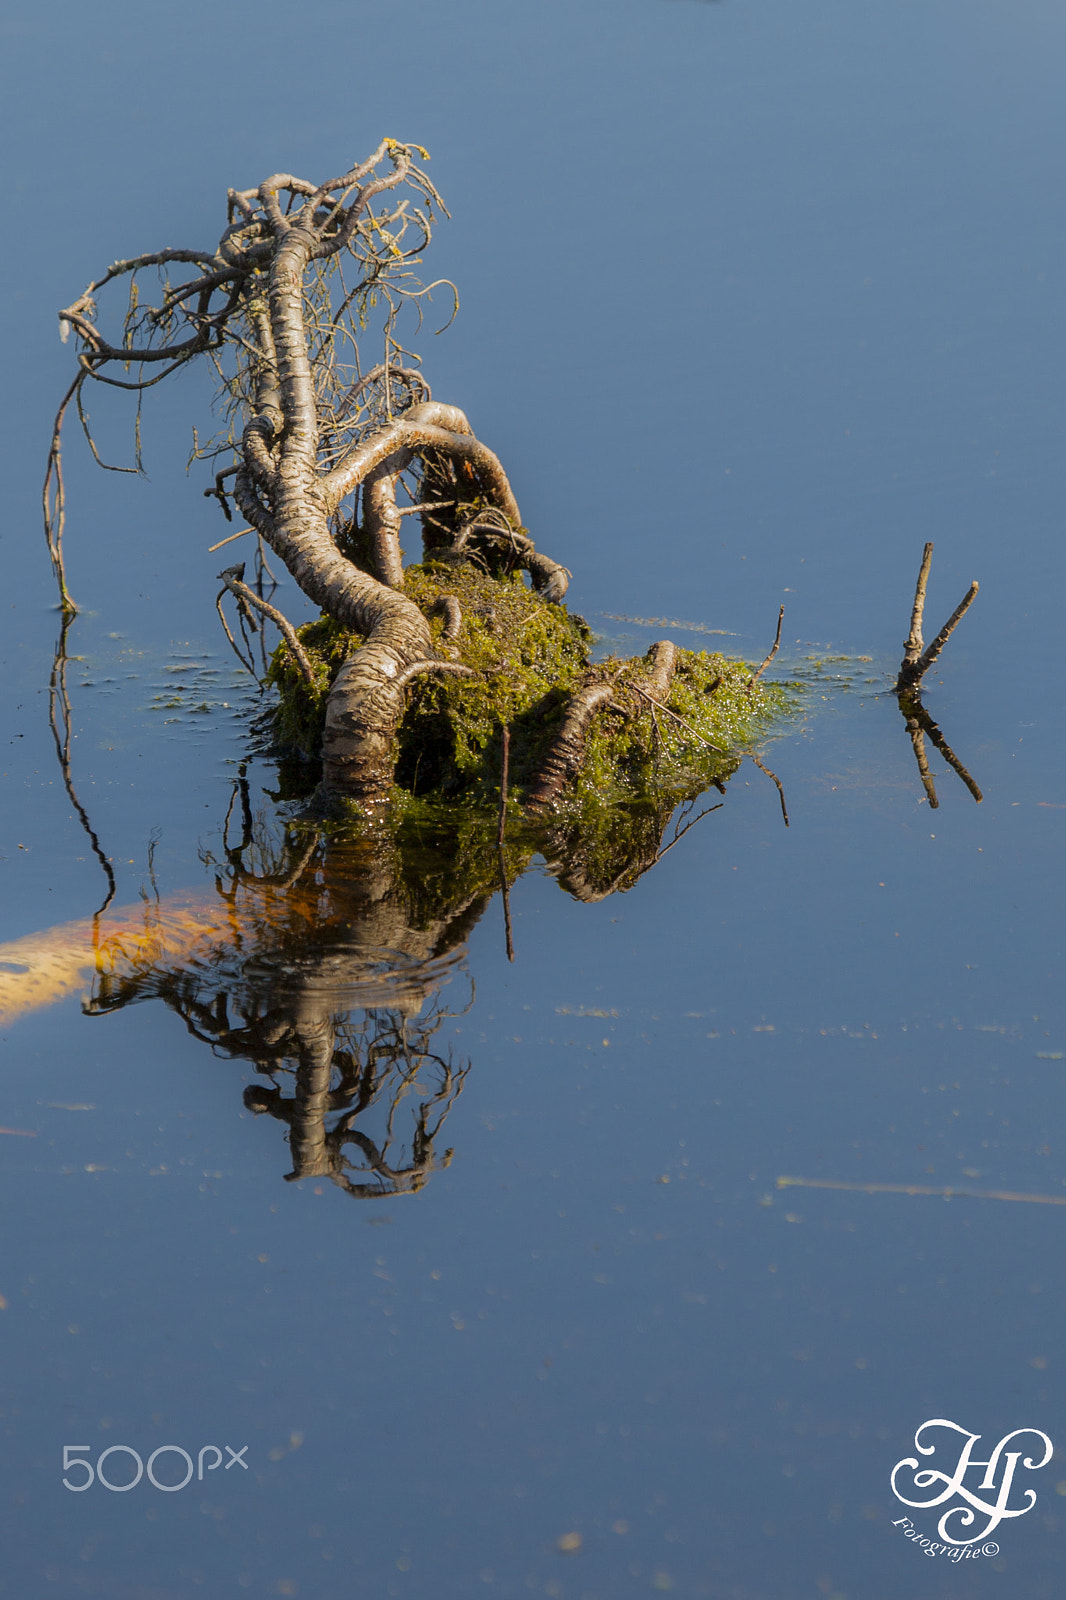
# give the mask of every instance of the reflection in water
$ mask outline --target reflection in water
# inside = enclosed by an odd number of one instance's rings
[[[332,1049],[309,1050],[307,1040],[287,1029],[280,1040],[257,1043],[254,1050],[258,1071],[273,1078],[272,1086],[250,1085],[243,1094],[246,1108],[287,1122],[293,1168],[287,1179],[327,1176],[349,1193],[364,1199],[418,1191],[434,1169],[449,1165],[453,1151],[434,1154],[434,1140],[469,1070],[429,1048],[433,1035],[451,1012],[435,1002],[414,1020],[400,1011],[366,1010],[360,1023],[332,1018]],[[417,1102],[406,1148],[398,1127],[405,1098]],[[384,1130],[376,1139],[355,1121],[368,1118],[375,1107]],[[278,1079],[291,1074],[293,1093],[287,1097]],[[357,1181],[363,1171],[370,1181]],[[327,1119],[340,1112],[331,1125]]]
[[[446,1004],[449,981],[460,974],[467,937],[495,895],[513,884],[539,852],[566,892],[588,902],[629,887],[713,807],[682,809],[665,839],[674,801],[620,807],[588,824],[573,817],[530,829],[521,820],[500,839],[496,818],[467,814],[444,825],[409,822],[391,830],[280,823],[273,813],[254,814],[244,772],[235,784],[218,854],[203,855],[214,889],[181,898],[146,894],[143,903],[0,946],[0,1024],[42,1004],[90,988],[85,1012],[97,1017],[145,999],[160,999],[183,1019],[190,1033],[224,1058],[250,1062],[264,1081],[244,1090],[245,1107],[286,1125],[292,1178],[327,1178],[357,1198],[416,1192],[453,1154],[434,1147],[470,1068],[436,1042],[443,1025],[469,1007]]]
[[[68,656],[66,642],[72,614],[64,612],[54,656],[48,691],[49,719],[58,762],[66,791],[104,874],[108,891],[97,915],[107,909],[117,892],[114,872],[74,788],[71,763],[71,743],[73,728],[73,718],[67,683]]]
[[[961,779],[977,803],[983,800],[982,792],[967,769],[948,744],[935,721],[923,705],[919,689],[897,691],[897,698],[911,741],[922,782],[931,809],[938,809],[939,802],[925,747],[926,735],[941,753],[949,765]]]

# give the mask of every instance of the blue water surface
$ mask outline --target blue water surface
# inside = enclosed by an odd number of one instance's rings
[[[627,892],[580,904],[538,863],[510,894],[516,961],[507,962],[500,900],[487,905],[424,1004],[453,1084],[421,1183],[370,1199],[294,1170],[296,1141],[250,1056],[218,1045],[219,993],[279,1004],[324,948],[247,940],[226,976],[195,967],[97,1016],[75,994],[12,1023],[1,1039],[1,1595],[183,1600],[199,1595],[609,1600],[663,1591],[722,1600],[919,1600],[1058,1595],[1066,1419],[1059,1369],[1066,1334],[1062,834],[1066,819],[1062,676],[1065,12],[1043,0],[904,0],[890,7],[830,0],[478,0],[145,7],[54,1],[0,22],[8,202],[3,452],[0,941],[92,916],[107,886],[55,760],[47,696],[58,622],[38,507],[51,415],[73,369],[54,316],[117,256],[218,239],[227,193],[281,169],[322,179],[389,136],[423,142],[452,216],[433,243],[432,272],[460,285],[458,323],[420,346],[436,397],[458,403],[505,463],[537,543],[573,569],[570,598],[604,640],[634,651],[663,636],[760,660],[786,607],[777,676],[799,684],[794,713],[759,751],[785,790],[747,761],[709,814]],[[145,397],[145,478],[99,473],[72,427],[66,445],[69,583],[82,608],[68,638],[75,789],[116,876],[115,908],[191,891],[208,898],[242,762],[258,827],[279,834],[274,768],[247,753],[255,696],[214,621],[221,521],[202,466],[184,474],[193,425],[210,430],[208,375],[185,373]],[[950,1419],[991,1445],[1018,1427],[1047,1433],[1057,1456],[1017,1481],[1036,1506],[995,1529],[990,1555],[923,1557],[899,1519],[935,1540],[937,1512],[906,1511],[888,1480],[928,1418]],[[939,808],[930,808],[892,690],[925,541],[935,542],[928,611],[937,627],[976,577],[981,593],[927,681],[926,704],[984,796],[980,805],[931,749]],[[122,1486],[164,1444],[207,1458],[181,1491]],[[352,1027],[417,1033],[420,1001],[350,995]],[[104,394],[92,411],[108,460],[131,459],[130,407]],[[64,1488],[63,1447],[98,1464],[115,1487]],[[414,1089],[395,1124],[411,1166]],[[277,600],[296,619],[312,613],[287,578]],[[171,1485],[185,1470],[173,1451],[155,1469]]]

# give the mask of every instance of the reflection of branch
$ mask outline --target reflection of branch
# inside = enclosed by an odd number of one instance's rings
[[[49,686],[49,720],[66,791],[107,879],[108,894],[95,915],[99,916],[108,907],[116,892],[116,882],[112,867],[104,853],[86,812],[80,802],[73,786],[70,755],[72,732],[72,712],[66,684],[67,661],[66,638],[73,612],[64,610],[52,668]]]
[[[85,378],[85,371],[80,371],[64,395],[54,420],[48,464],[42,492],[45,531],[50,555],[59,590],[61,611],[64,619],[64,632],[67,623],[78,609],[67,590],[62,544],[65,520],[65,488],[62,469],[61,436],[64,417],[71,400],[79,393]]]
[[[723,802],[706,808],[681,826],[675,827],[675,833],[669,844],[660,849],[655,861],[661,860],[665,854],[669,852],[692,827],[706,815],[723,808]]]
[[[497,849],[504,916],[507,958],[510,962],[514,962],[514,953],[505,849],[505,832],[508,795],[510,735],[508,726],[504,725],[502,733],[501,778],[497,833]]]
[[[753,753],[749,752],[750,760],[772,780],[778,789],[784,825],[788,828],[790,824],[783,786],[776,774],[770,769]]]
[[[911,739],[922,780],[931,808],[938,808],[938,800],[926,757],[923,735],[927,734],[932,742],[964,783],[977,803],[981,803],[984,795],[966,768],[947,743],[939,728],[923,705],[918,691],[900,693],[899,702]]]
[[[937,809],[939,804],[931,772],[929,768],[925,747],[923,725],[917,716],[904,711],[907,729],[910,735],[916,760],[929,804],[931,809]],[[903,707],[901,699],[901,711]]]

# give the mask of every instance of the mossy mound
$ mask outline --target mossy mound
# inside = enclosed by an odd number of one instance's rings
[[[518,805],[544,760],[571,697],[584,684],[610,682],[614,691],[612,707],[591,723],[584,766],[564,805],[567,813],[593,816],[620,806],[660,808],[697,794],[736,770],[736,751],[756,738],[786,705],[785,691],[773,684],[748,687],[753,668],[715,654],[681,650],[665,708],[655,708],[637,690],[648,669],[644,658],[592,660],[593,637],[583,619],[533,593],[520,574],[491,578],[467,564],[432,561],[405,571],[405,594],[426,613],[444,596],[453,596],[461,607],[462,624],[454,640],[443,642],[443,617],[435,614],[430,623],[436,653],[473,669],[474,678],[426,674],[413,681],[398,737],[397,784],[400,798],[423,805],[445,802],[480,809],[495,808],[499,794],[502,727],[510,728],[510,792]],[[313,761],[320,751],[327,691],[344,661],[361,643],[360,637],[325,617],[298,630],[316,677],[313,689],[297,671],[284,643],[276,650],[267,679],[278,691],[272,734],[279,750]]]

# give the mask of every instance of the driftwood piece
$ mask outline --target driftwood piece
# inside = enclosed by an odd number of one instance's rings
[[[932,542],[926,542],[912,609],[911,626],[896,684],[896,694],[917,688],[925,674],[938,657],[955,628],[976,597],[980,589],[976,580],[971,583],[969,590],[931,644],[925,648],[922,630],[927,583],[934,546]]]
[[[950,636],[978,593],[979,585],[974,580],[963,599],[930,645],[924,646],[923,625],[926,590],[934,546],[932,542],[926,542],[913,601],[910,630],[895,687],[898,704],[903,715],[925,793],[931,809],[938,808],[939,802],[925,747],[926,735],[963,782],[977,803],[981,803],[984,796],[970,773],[948,744],[936,723],[923,705],[921,697],[921,681],[928,669],[936,660]]]

